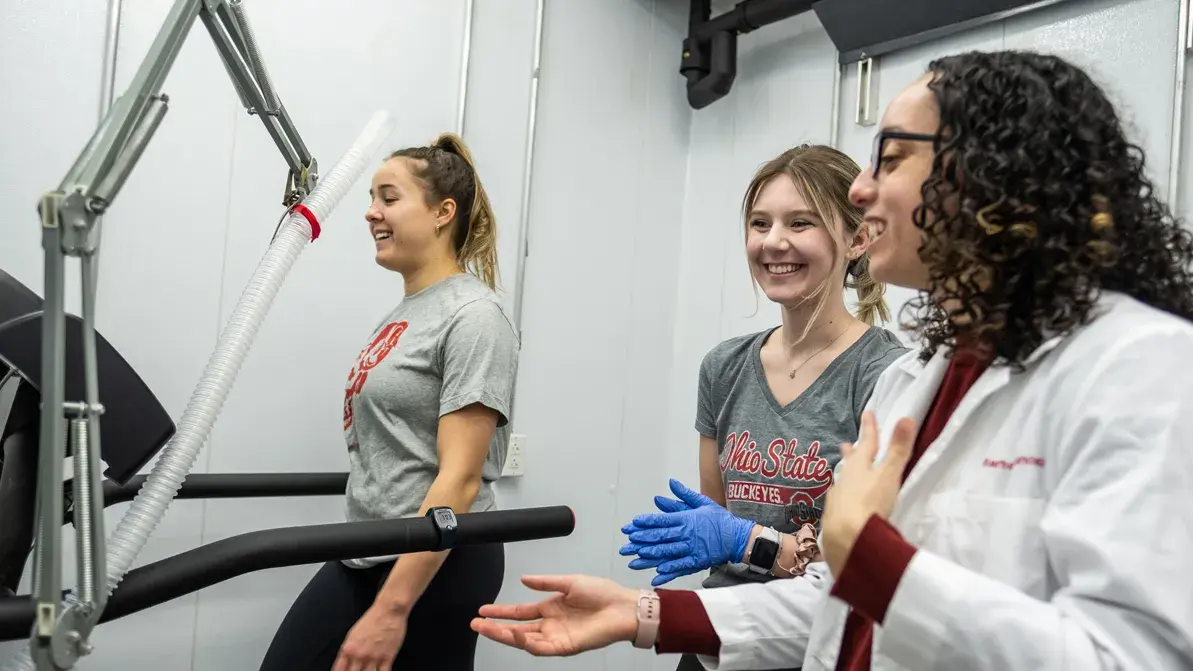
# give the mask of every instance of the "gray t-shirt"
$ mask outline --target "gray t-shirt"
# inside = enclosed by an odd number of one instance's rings
[[[377,327],[349,372],[344,398],[343,423],[350,465],[346,497],[347,521],[390,519],[416,515],[438,471],[437,432],[440,417],[476,402],[500,412],[498,425],[483,467],[481,488],[469,512],[483,512],[496,507],[491,482],[498,479],[505,460],[509,435],[509,416],[520,350],[519,338],[495,293],[471,274],[455,274],[404,299]],[[349,566],[368,567],[394,557],[347,560]]]
[[[805,523],[812,523],[818,531],[825,495],[831,485],[841,443],[856,440],[860,425],[860,416],[882,371],[907,350],[892,332],[879,327],[872,327],[833,361],[803,393],[787,405],[781,407],[770,390],[760,358],[761,346],[775,329],[729,339],[713,348],[704,358],[700,369],[696,428],[700,435],[716,438],[727,507],[732,514],[787,533],[793,533]],[[774,578],[750,573],[742,563],[714,567],[703,586],[718,587],[753,581],[766,581]]]

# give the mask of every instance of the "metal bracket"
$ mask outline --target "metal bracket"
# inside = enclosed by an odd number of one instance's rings
[[[79,657],[90,653],[89,636],[107,603],[107,585],[99,418],[103,411],[99,401],[95,327],[96,276],[101,234],[100,217],[112,204],[168,111],[168,97],[160,90],[197,17],[204,22],[246,111],[260,118],[289,168],[283,202],[288,208],[306,198],[317,184],[317,163],[301,139],[270,80],[240,0],[176,0],[127,90],[113,103],[56,190],[44,194],[39,203],[44,265],[41,438],[39,447],[37,525],[33,578],[36,618],[30,639],[30,652],[38,671],[58,671],[72,668]],[[65,257],[81,259],[84,400],[69,402],[65,399]],[[73,513],[79,550],[77,601],[62,604],[61,573],[62,476],[68,426],[75,464]]]
[[[1186,56],[1188,56],[1189,52],[1193,52],[1193,19],[1188,18],[1192,12],[1193,14],[1193,4],[1188,0],[1184,0],[1184,11],[1186,18],[1186,25],[1185,46]]]
[[[303,167],[297,176],[292,172],[288,173],[282,203],[288,209],[299,203],[309,195],[316,185],[318,168],[316,159],[312,157],[308,165]]]
[[[870,126],[876,124],[878,113],[878,81],[873,58],[865,57],[857,62],[858,75],[857,84],[857,104],[855,118],[855,124],[863,126]]]
[[[830,113],[829,147],[839,148],[840,134],[841,100],[841,84],[844,73],[844,67],[835,59],[833,63],[834,70],[833,74]]]
[[[1182,170],[1184,166],[1182,153],[1185,130],[1184,125],[1185,109],[1187,100],[1189,57],[1193,49],[1193,0],[1180,0],[1178,12],[1178,43],[1175,56],[1174,94],[1170,135],[1170,160],[1167,190],[1167,199],[1170,207],[1174,208],[1180,207]]]

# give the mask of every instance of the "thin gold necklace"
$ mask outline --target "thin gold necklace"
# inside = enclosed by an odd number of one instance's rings
[[[794,379],[795,375],[802,367],[816,356],[828,348],[847,332],[851,325],[847,324],[845,328],[832,340],[827,344],[808,357],[791,371],[788,379]]]

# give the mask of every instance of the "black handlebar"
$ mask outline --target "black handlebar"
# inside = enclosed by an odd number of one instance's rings
[[[426,517],[293,527],[253,532],[214,542],[128,572],[110,598],[100,619],[101,623],[122,617],[248,573],[266,569],[356,558],[433,551],[438,546],[439,534],[433,520]],[[459,514],[455,546],[516,542],[566,536],[571,534],[575,526],[574,512],[567,506],[546,507]],[[34,618],[34,606],[31,596],[0,598],[0,640],[15,640],[30,637]]]
[[[175,498],[182,499],[245,498],[306,496],[336,496],[345,494],[348,473],[315,473],[249,473],[227,474],[192,474],[187,476]],[[104,483],[104,506],[133,500],[146,479],[147,475],[136,475],[129,479],[123,486],[107,479]]]

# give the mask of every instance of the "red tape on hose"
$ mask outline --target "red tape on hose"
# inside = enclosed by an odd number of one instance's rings
[[[321,232],[321,227],[313,212],[307,207],[301,203],[295,205],[293,208],[294,211],[304,216],[309,223],[312,231],[311,241],[314,242],[319,236]]]

